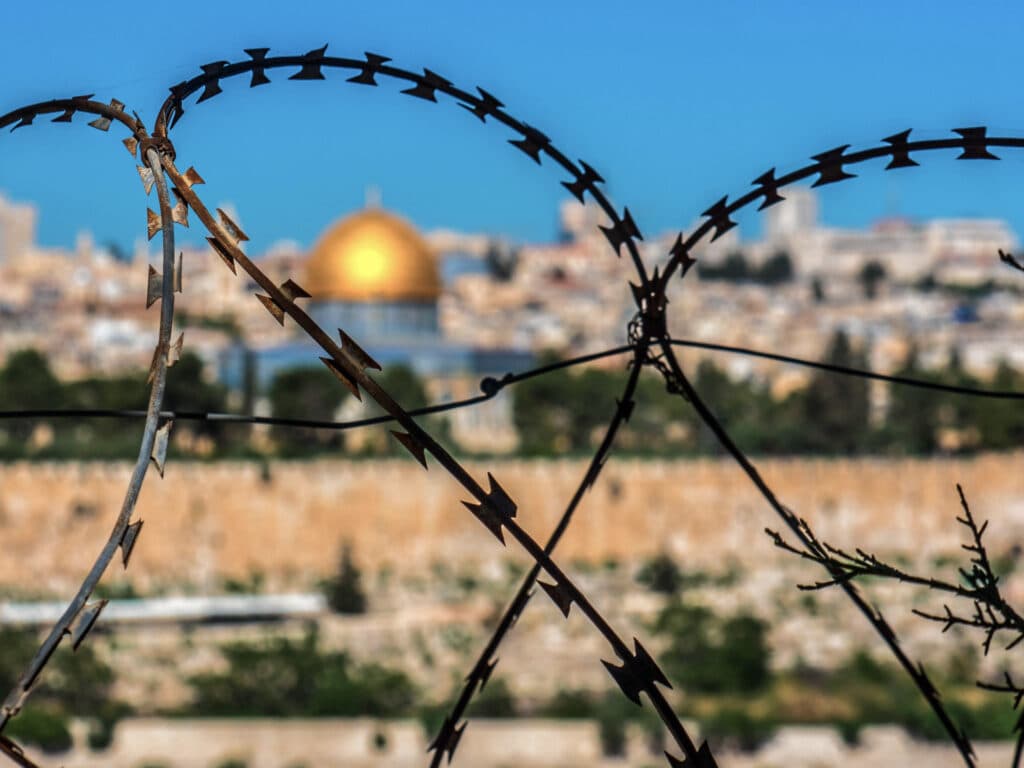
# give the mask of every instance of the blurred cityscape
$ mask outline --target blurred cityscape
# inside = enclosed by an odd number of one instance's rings
[[[814,190],[799,188],[765,214],[762,238],[744,241],[737,227],[695,253],[699,267],[670,286],[670,319],[674,337],[779,351],[813,360],[826,358],[840,333],[848,360],[884,373],[906,366],[937,370],[954,363],[958,374],[988,380],[1003,368],[1024,368],[1024,352],[1014,343],[1024,318],[1018,277],[997,255],[1017,248],[1017,238],[1004,221],[980,219],[913,221],[891,217],[861,232],[822,225]],[[544,357],[588,354],[622,344],[633,307],[630,264],[612,257],[598,226],[604,222],[600,210],[568,201],[561,208],[555,242],[514,244],[488,235],[438,231],[422,234],[400,216],[382,208],[371,190],[365,209],[340,217],[308,253],[283,242],[260,256],[262,268],[280,281],[293,276],[312,297],[309,311],[323,326],[343,328],[387,368],[409,371],[429,401],[441,402],[478,394],[481,378],[525,371]],[[156,320],[145,308],[147,265],[156,255],[142,239],[130,251],[96,244],[87,232],[80,235],[73,251],[40,247],[35,241],[36,209],[0,198],[0,311],[6,330],[0,341],[0,364],[26,348],[41,352],[58,380],[73,381],[137,373],[149,367]],[[178,323],[187,353],[200,358],[202,380],[222,386],[229,410],[267,415],[273,410],[272,385],[279,373],[318,366],[311,347],[293,327],[277,325],[253,296],[254,284],[231,273],[211,249],[185,247],[182,254],[183,292],[178,300]],[[450,438],[467,451],[506,454],[520,446],[510,397],[504,392],[490,402],[449,415]],[[732,380],[766,385],[777,401],[812,380],[808,371],[750,357],[714,355],[714,364]],[[676,233],[666,233],[643,242],[644,256],[652,266],[667,254]],[[312,418],[357,417],[368,407],[349,397],[332,413],[304,413]],[[881,419],[889,406],[887,387],[870,388],[872,418]],[[612,358],[602,365],[621,371],[622,359]],[[693,362],[711,353],[687,351]]]
[[[308,767],[425,765],[424,751],[524,570],[525,558],[464,519],[455,489],[399,456],[385,430],[331,431],[177,423],[166,480],[146,484],[139,507],[147,526],[128,571],[109,576],[99,642],[60,657],[36,699],[8,730],[37,754],[56,753],[64,766]],[[816,574],[758,533],[772,518],[679,399],[650,375],[612,461],[585,502],[558,556],[623,635],[643,637],[677,685],[670,701],[716,745],[721,766],[954,764],[927,706],[887,662],[869,627],[833,592],[799,592]],[[824,225],[813,189],[795,189],[767,213],[757,240],[734,229],[696,252],[697,266],[668,293],[673,336],[961,384],[1024,389],[1022,283],[997,255],[1018,248],[1017,236],[1002,220],[883,220],[862,231]],[[634,310],[628,261],[611,255],[597,208],[566,202],[551,243],[515,243],[483,233],[419,232],[371,191],[363,210],[340,214],[308,252],[285,242],[256,257],[278,283],[292,276],[311,296],[308,310],[325,328],[342,328],[384,365],[380,379],[406,408],[478,395],[482,380],[621,345]],[[762,468],[785,500],[831,541],[886,553],[925,572],[962,565],[954,482],[960,480],[998,533],[993,552],[1012,598],[1023,594],[1015,576],[1024,528],[1024,481],[1017,467],[1024,420],[1008,403],[982,403],[850,380],[747,356],[686,350],[694,381],[746,447],[773,456]],[[0,197],[0,399],[3,408],[141,408],[157,327],[146,307],[147,267],[158,255],[144,239],[128,251],[81,235],[72,251],[36,244],[34,206]],[[0,562],[0,683],[8,686],[86,568],[118,505],[137,434],[121,422],[47,420],[0,422],[0,531],[17,555]],[[664,763],[661,727],[614,691],[600,658],[609,654],[583,623],[532,603],[500,654],[501,662],[474,706],[458,758],[473,766],[646,766]],[[211,248],[183,247],[177,317],[185,354],[169,374],[168,409],[347,420],[378,412],[341,390],[292,327],[279,325]],[[625,380],[625,356],[511,386],[483,404],[431,419],[430,427],[515,493],[524,527],[543,541],[580,481]],[[939,609],[926,594],[883,585],[873,593],[916,658],[925,660],[972,737],[1006,739],[1017,719],[1009,699],[976,689],[977,675],[999,676],[1003,659],[982,657],[975,638],[921,621],[910,608]],[[652,267],[668,253],[677,233],[648,234],[641,255]],[[982,743],[982,756],[1007,758],[1013,746]]]
[[[891,369],[911,342],[936,361],[958,342],[964,349],[964,364],[971,372],[990,372],[1000,359],[1020,362],[1024,353],[1009,343],[1023,312],[1012,299],[1018,290],[1014,276],[997,258],[998,250],[1015,250],[1018,238],[1004,221],[983,219],[879,220],[867,230],[843,230],[821,224],[815,190],[799,187],[765,214],[762,238],[746,242],[737,228],[695,251],[702,268],[677,283],[672,319],[691,336],[728,344],[740,340],[815,358],[838,326],[872,346],[872,366]],[[606,223],[599,209],[567,201],[560,211],[560,232],[556,242],[512,244],[487,235],[436,231],[421,235],[397,215],[388,214],[371,199],[366,210],[340,217],[309,255],[284,242],[257,256],[268,272],[295,277],[318,300],[437,303],[438,334],[449,342],[485,348],[592,352],[620,341],[634,308],[622,281],[631,276],[629,266],[613,258],[597,225]],[[40,247],[35,241],[36,208],[0,197],[0,268],[3,276],[0,306],[6,325],[2,354],[29,346],[46,352],[59,376],[71,378],[148,366],[152,323],[145,311],[146,268],[155,251],[141,239],[128,254],[116,246],[104,247],[83,231],[73,250]],[[216,379],[221,351],[239,340],[257,350],[292,338],[292,331],[268,322],[261,304],[252,300],[253,286],[229,273],[211,249],[183,249],[185,289],[178,302],[190,321],[189,346],[200,354]],[[365,255],[361,248],[378,249],[376,273],[357,275],[336,264]],[[647,238],[642,250],[652,265],[666,256],[676,232]],[[729,363],[733,373],[744,374],[754,364],[740,359]],[[757,323],[739,323],[735,318],[748,316]]]

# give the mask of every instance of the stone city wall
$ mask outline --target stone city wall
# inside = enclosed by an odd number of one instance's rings
[[[306,586],[335,568],[341,541],[350,540],[361,567],[410,573],[443,559],[472,566],[497,558],[527,559],[515,542],[503,549],[459,502],[467,496],[436,465],[427,473],[410,460],[364,462],[273,462],[265,474],[256,463],[170,463],[163,481],[152,472],[142,491],[138,513],[146,522],[128,572],[112,569],[112,578],[131,580],[140,590],[186,584],[204,588],[260,571],[271,590]],[[810,521],[823,537],[840,544],[921,555],[958,551],[962,533],[953,520],[960,510],[954,483],[962,483],[978,517],[992,519],[989,537],[996,551],[1024,535],[1024,455],[1012,454],[963,459],[766,460],[757,464],[784,503]],[[640,558],[665,548],[691,567],[717,567],[728,558],[749,562],[780,557],[762,531],[781,524],[736,465],[726,460],[648,461],[611,459],[596,487],[586,496],[557,554],[562,563]],[[108,535],[121,503],[130,467],[116,463],[14,464],[0,466],[0,526],[5,554],[0,560],[0,585],[26,592],[66,591],[77,584]],[[488,469],[519,503],[519,521],[540,541],[551,531],[587,465],[578,460],[506,461],[473,463],[470,470],[485,483]]]

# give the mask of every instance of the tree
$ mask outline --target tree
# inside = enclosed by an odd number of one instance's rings
[[[375,377],[380,385],[406,412],[422,408],[429,404],[426,389],[422,380],[410,366],[402,364],[386,366],[384,371]],[[398,424],[390,423],[373,429],[364,439],[363,450],[372,454],[396,456],[409,455],[404,447],[391,435],[391,430],[399,430]],[[432,419],[428,417],[422,424],[444,441],[448,423],[438,418]],[[380,406],[369,402],[366,414],[373,416],[382,416],[387,414]]]
[[[557,369],[545,375],[528,379],[512,388],[513,421],[519,436],[520,451],[527,455],[549,455],[574,450],[578,447],[580,433],[588,431],[575,419],[581,410],[577,406],[582,400],[575,392],[575,378],[567,369]],[[551,352],[542,355],[539,364],[543,366],[558,361],[559,357]],[[593,386],[595,380],[591,378],[587,382]]]
[[[738,282],[750,279],[755,276],[743,252],[739,250],[729,252],[719,263],[709,263],[703,260],[697,260],[697,273],[700,278],[706,280],[720,280]]]
[[[338,570],[334,577],[325,584],[327,603],[335,612],[345,614],[360,614],[365,612],[367,608],[367,599],[361,583],[361,573],[352,558],[351,545],[347,542],[342,545]]]
[[[879,285],[886,279],[887,275],[886,269],[881,263],[876,260],[870,260],[863,265],[858,274],[858,280],[861,284],[865,298],[872,300],[876,298]]]
[[[499,282],[508,282],[513,277],[518,260],[518,252],[503,240],[493,240],[488,244],[485,254],[485,262],[487,266],[489,275]]]
[[[1024,443],[1024,410],[1019,403],[1012,400],[976,400],[972,402],[971,423],[977,427],[980,433],[980,443],[983,448],[993,450],[1010,450],[1018,448]],[[1003,391],[1024,391],[1024,376],[1004,360],[998,364],[990,384],[992,389]]]
[[[735,380],[706,358],[699,363],[694,385],[739,445],[750,452],[784,452],[792,450],[792,406],[775,401],[768,383],[760,383],[751,379]],[[702,422],[696,425],[698,448],[702,453],[720,454],[724,450],[715,436]]]
[[[374,664],[359,665],[353,662],[346,653],[321,649],[317,630],[313,626],[300,640],[278,637],[254,643],[236,642],[220,648],[226,663],[226,670],[197,675],[190,679],[194,700],[191,711],[200,716],[331,717],[373,716],[378,717],[399,717],[409,715],[416,701],[416,688],[404,673]]]
[[[823,280],[820,276],[814,276],[811,281],[811,287],[812,297],[815,304],[821,304],[826,301],[827,297]]]
[[[637,581],[655,592],[670,595],[677,593],[683,582],[683,573],[668,553],[662,552],[652,558],[642,566],[637,575]]]
[[[885,429],[888,445],[897,451],[913,454],[926,454],[934,452],[937,446],[936,438],[937,412],[942,398],[935,393],[927,390],[897,385],[890,385],[890,397]],[[938,377],[922,368],[919,363],[917,347],[912,346],[895,375],[910,378],[936,381]]]
[[[504,718],[515,717],[517,713],[517,707],[515,698],[506,681],[500,677],[488,681],[486,685],[474,699],[469,710],[469,714],[474,717],[487,718]]]
[[[347,396],[347,392],[334,375],[323,366],[317,368],[304,366],[279,371],[273,379],[268,393],[272,415],[277,418],[316,420],[332,420],[337,410]],[[279,426],[273,428],[272,434],[281,452],[287,455],[306,455],[318,451],[339,449],[344,443],[340,432]]]
[[[172,368],[168,368],[164,401],[164,409],[173,411],[218,412],[225,410],[226,389],[222,384],[206,382],[203,374],[204,368],[203,361],[195,353],[186,351]],[[223,437],[224,425],[216,422],[199,422],[188,426],[194,433],[204,435],[215,439]]]
[[[748,613],[738,613],[722,620],[707,607],[689,604],[677,599],[666,605],[656,619],[654,630],[665,638],[667,645],[662,657],[667,674],[685,690],[707,693],[749,693],[762,689],[770,679],[770,654],[766,639],[767,624]]]
[[[866,446],[870,434],[869,417],[870,408],[868,383],[863,379],[825,371],[818,371],[813,376],[801,399],[804,432],[802,436],[804,450],[827,453],[850,454],[862,451]],[[824,356],[824,362],[838,366],[867,369],[866,353],[854,350],[846,333],[840,329],[833,336]]]
[[[71,716],[96,718],[102,725],[111,728],[118,718],[125,714],[127,707],[113,698],[112,691],[115,680],[114,670],[99,657],[91,645],[82,645],[73,655],[68,649],[59,649],[47,674],[42,680],[37,695],[22,714],[11,722],[8,734],[21,741],[36,745],[48,752],[60,752],[72,747],[68,721]],[[37,648],[37,638],[33,630],[5,628],[0,631],[0,688],[7,690],[14,686],[19,675]]]
[[[784,250],[780,250],[767,259],[757,272],[756,281],[770,285],[775,285],[792,281],[794,277],[794,268],[790,254]]]
[[[938,416],[942,425],[960,432],[963,439],[969,430],[980,405],[978,401],[946,393],[941,396]],[[958,346],[953,346],[950,351],[947,366],[940,376],[945,383],[957,386],[970,388],[977,387],[980,382],[965,369],[961,352]]]
[[[427,394],[423,382],[410,366],[399,364],[389,366],[376,378],[381,386],[407,411],[425,407],[428,403]]]
[[[64,391],[60,382],[53,373],[46,358],[38,350],[26,349],[11,353],[4,368],[0,370],[0,406],[5,410],[35,410],[59,408],[64,404]],[[39,423],[31,420],[13,420],[3,426],[15,443],[14,450],[22,452]]]

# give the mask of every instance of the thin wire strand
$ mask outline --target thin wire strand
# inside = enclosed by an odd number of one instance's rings
[[[1024,400],[1024,392],[967,387],[902,376],[884,374],[868,369],[861,369],[815,361],[748,348],[699,341],[678,339],[670,341],[672,345],[763,358],[837,374],[874,380],[971,397],[994,399]],[[388,415],[345,421],[301,419],[212,412],[165,410],[160,413],[161,418],[198,422],[252,424],[342,431],[393,422],[395,417]],[[557,370],[628,352],[635,348],[632,344],[623,346],[560,361],[517,374],[510,374],[495,382],[498,388],[491,394],[483,394],[464,399],[431,405],[408,411],[413,417],[448,412],[480,404],[495,397],[504,387]],[[17,411],[0,411],[0,420],[70,418],[78,419],[87,418],[133,419],[146,417],[146,411],[126,409],[36,409]]]

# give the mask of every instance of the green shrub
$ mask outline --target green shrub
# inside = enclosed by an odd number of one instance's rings
[[[493,718],[504,718],[517,716],[517,709],[515,699],[505,680],[492,678],[486,685],[474,698],[469,710],[474,717]]]
[[[652,591],[669,595],[677,593],[683,584],[683,575],[680,568],[668,553],[662,552],[647,561],[639,570],[636,577],[637,581]]]
[[[598,703],[596,714],[599,727],[599,734],[603,754],[610,757],[614,757],[624,755],[626,744],[626,726],[629,721],[640,716],[641,710],[616,690],[607,692]]]
[[[710,743],[713,750],[720,749],[722,745],[728,744],[745,751],[754,751],[770,738],[774,730],[775,724],[765,719],[754,717],[740,707],[721,707],[714,715],[701,720],[701,733]]]
[[[667,637],[668,643],[663,659],[666,671],[672,680],[678,682],[684,690],[707,693],[750,692],[763,689],[770,680],[769,662],[770,656],[766,639],[767,626],[763,621],[749,614],[737,614],[724,620],[716,616],[707,607],[690,605],[676,599],[662,610],[655,623],[654,630]]]
[[[597,708],[597,703],[594,696],[589,692],[581,690],[560,690],[547,702],[541,708],[539,714],[544,717],[567,719],[594,719]]]
[[[27,709],[11,720],[4,732],[18,743],[35,746],[47,754],[66,752],[72,747],[73,742],[66,717],[39,709]]]
[[[335,576],[325,582],[325,591],[328,604],[335,612],[343,614],[361,614],[367,611],[367,597],[362,586],[361,573],[353,561],[351,547],[347,542],[342,547],[339,561],[338,570]]]
[[[626,724],[623,719],[610,715],[603,715],[598,719],[599,729],[599,735],[603,754],[608,757],[618,757],[625,755],[626,737]]]
[[[340,717],[360,716],[399,717],[413,713],[417,695],[415,687],[404,673],[375,664],[357,665],[344,652],[325,652],[320,649],[317,632],[312,628],[302,640],[273,638],[257,643],[234,643],[224,646],[221,651],[227,663],[226,671],[198,675],[190,679],[195,701],[190,711],[199,716]]]

